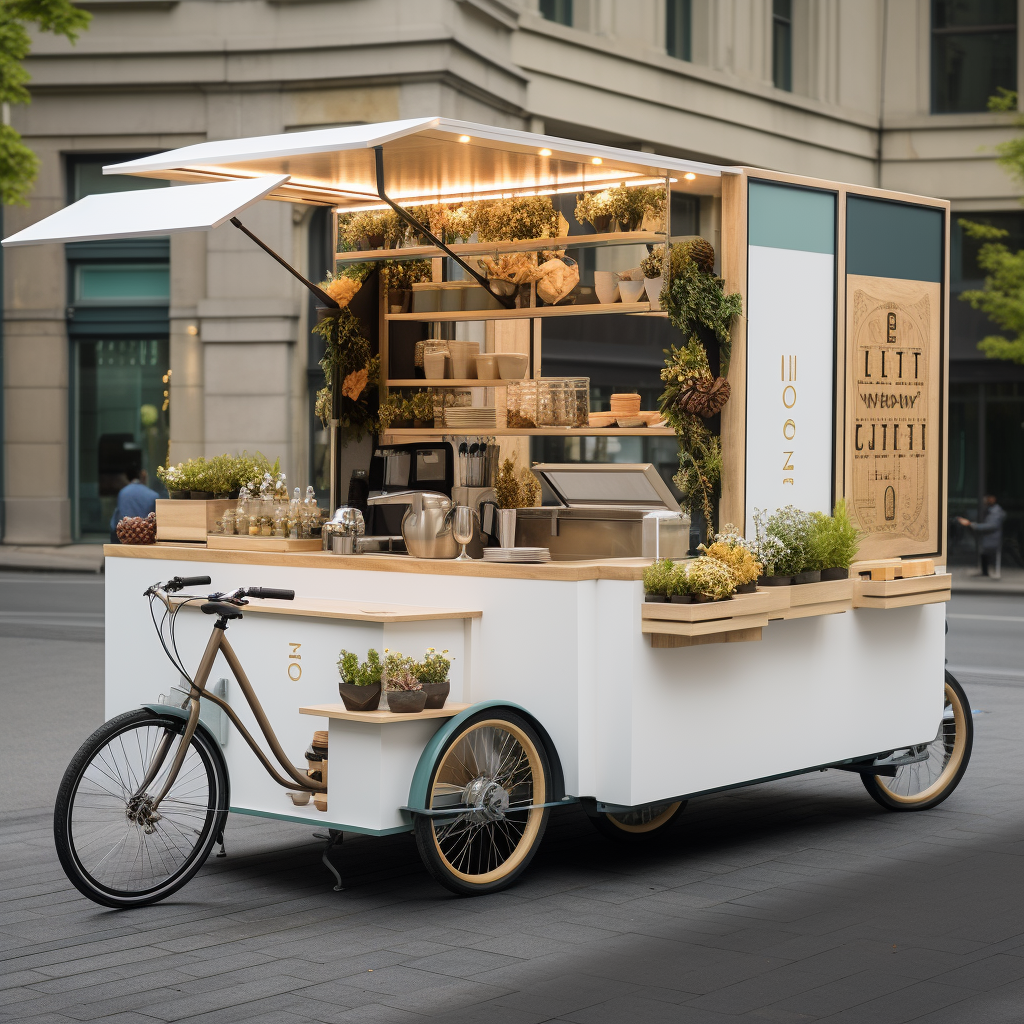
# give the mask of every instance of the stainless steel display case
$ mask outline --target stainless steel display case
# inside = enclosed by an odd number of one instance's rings
[[[532,469],[545,485],[545,497],[558,503],[517,510],[516,546],[548,547],[554,560],[576,560],[623,557],[680,558],[685,556],[689,547],[689,517],[681,511],[671,492],[652,464],[539,464]]]

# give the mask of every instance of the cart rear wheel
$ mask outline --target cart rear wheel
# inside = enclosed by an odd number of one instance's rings
[[[959,783],[969,763],[973,744],[973,717],[967,697],[957,680],[947,671],[945,675],[945,693],[943,714],[935,740],[926,745],[927,760],[900,767],[894,777],[862,775],[862,781],[869,794],[884,808],[901,811],[924,810],[936,806],[949,796]]]
[[[686,807],[687,801],[674,801],[651,804],[621,813],[599,812],[589,816],[592,824],[603,835],[618,842],[642,842],[664,835],[665,831],[679,816]]]
[[[98,904],[118,908],[143,906],[162,900],[182,887],[204,863],[217,836],[222,832],[227,813],[228,789],[220,755],[204,731],[196,729],[174,784],[155,811],[147,801],[162,788],[186,723],[176,717],[139,709],[111,719],[90,736],[71,760],[60,785],[54,811],[55,845],[62,868],[78,890]],[[155,774],[150,785],[140,788],[158,758]]]
[[[420,857],[434,878],[460,896],[494,893],[510,885],[527,867],[538,848],[548,820],[549,808],[516,811],[516,807],[528,807],[549,801],[551,790],[551,772],[545,748],[527,721],[511,712],[484,712],[468,721],[448,740],[437,761],[429,783],[427,809],[467,808],[450,818],[431,818],[418,814],[415,819],[415,834]]]

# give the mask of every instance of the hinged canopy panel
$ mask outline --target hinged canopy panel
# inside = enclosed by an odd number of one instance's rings
[[[519,191],[595,189],[629,180],[673,178],[673,190],[720,195],[721,166],[435,117],[203,143],[106,167],[103,173],[135,175],[192,182],[246,178],[262,175],[288,175],[288,180],[267,198],[358,208],[363,203],[379,203],[374,163],[374,147],[381,146],[385,157],[385,184],[390,198],[401,203],[506,194]]]
[[[125,239],[195,230],[208,230],[218,226],[264,197],[287,181],[287,175],[274,175],[245,180],[162,189],[146,189],[127,192],[90,195],[4,240],[5,247],[61,242],[73,242],[103,239]]]

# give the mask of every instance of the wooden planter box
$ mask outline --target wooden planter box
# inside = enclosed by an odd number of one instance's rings
[[[227,510],[237,505],[237,500],[228,499],[195,500],[157,499],[156,504],[157,532],[156,537],[158,541],[188,541],[205,543],[208,535],[216,530],[216,524]]]
[[[736,595],[729,600],[696,604],[644,603],[642,607],[641,633],[650,636],[652,648],[686,647],[714,643],[757,641],[761,639],[761,629],[768,624],[769,614],[788,608],[788,594],[778,593],[792,588],[765,588],[753,594]]]
[[[855,581],[853,608],[873,608],[886,609],[945,602],[951,599],[951,574],[944,573],[930,576],[919,576],[890,580],[871,580],[862,577]]]

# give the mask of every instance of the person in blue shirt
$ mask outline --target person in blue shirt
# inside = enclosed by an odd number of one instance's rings
[[[145,469],[139,469],[130,483],[119,491],[117,501],[110,524],[111,543],[119,543],[116,533],[116,525],[123,517],[145,517],[151,512],[155,512],[155,503],[159,494],[147,486],[148,475]]]

